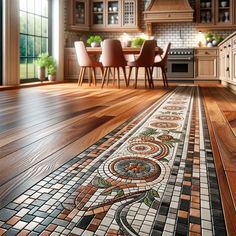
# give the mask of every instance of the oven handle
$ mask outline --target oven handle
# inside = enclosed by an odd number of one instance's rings
[[[170,58],[169,56],[168,60],[174,61],[172,60],[179,61],[189,61],[193,60],[193,57],[181,58]]]

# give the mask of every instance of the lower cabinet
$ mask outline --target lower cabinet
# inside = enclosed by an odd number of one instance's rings
[[[216,48],[199,48],[195,50],[195,79],[212,80],[218,80],[218,49]]]
[[[64,79],[67,80],[74,79],[78,79],[80,70],[80,68],[77,61],[76,53],[74,48],[66,48],[64,52],[65,57],[64,64]]]
[[[236,84],[236,36],[235,36],[232,41],[233,45],[232,54],[232,79]]]

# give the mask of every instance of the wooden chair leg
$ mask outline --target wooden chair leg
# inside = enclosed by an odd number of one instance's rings
[[[86,71],[86,67],[83,67],[82,75],[81,78],[80,85],[81,87],[84,79],[84,76]]]
[[[122,67],[123,72],[125,81],[126,87],[128,87],[128,82],[126,72],[125,67]]]
[[[130,83],[130,79],[133,67],[129,67],[128,81],[128,87]]]
[[[118,88],[120,88],[120,74],[119,67],[117,67],[117,80]]]
[[[151,88],[154,88],[154,84],[152,72],[152,68],[150,67],[148,67],[149,76],[150,84]]]
[[[115,84],[115,76],[116,78],[115,66],[113,69],[113,87]]]
[[[111,71],[110,67],[108,67],[107,78],[107,83],[106,83],[108,87],[109,83],[110,75]]]
[[[162,76],[164,88],[166,85],[166,84],[164,72],[164,68],[162,66],[161,68]]]
[[[166,72],[166,68],[164,68],[165,81],[167,88],[168,86],[168,80]]]
[[[96,87],[97,76],[96,78],[96,68],[95,67],[91,68],[93,69],[93,77],[94,81],[93,82]]]
[[[148,76],[147,68],[145,66],[145,88],[147,88],[147,84]],[[149,81],[148,82],[149,84]],[[149,85],[150,87],[150,84]]]
[[[106,67],[103,74],[102,85],[102,89],[104,87],[105,79],[106,79],[107,73],[109,69],[110,68]]]
[[[80,85],[83,71],[83,67],[81,67],[78,79],[78,87]]]
[[[135,85],[134,83],[135,90],[137,88],[137,84],[138,74],[139,67],[135,67]]]

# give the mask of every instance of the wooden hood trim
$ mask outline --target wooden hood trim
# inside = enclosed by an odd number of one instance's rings
[[[192,22],[193,20],[193,14],[194,10],[191,7],[188,1],[189,0],[152,0],[146,11],[144,11],[144,18],[145,22],[149,23],[160,22]]]

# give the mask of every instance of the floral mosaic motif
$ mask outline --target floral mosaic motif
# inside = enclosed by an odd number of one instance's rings
[[[159,204],[160,201],[157,199],[160,199],[160,195],[157,193],[159,192],[153,189],[151,189],[147,191],[145,195],[145,197],[143,201],[146,205],[147,206],[151,208],[156,209]]]
[[[151,124],[150,122],[150,126],[154,127],[155,128],[163,129],[168,130],[173,129],[177,129],[181,127],[181,125],[177,123],[167,122],[152,122]]]
[[[183,117],[175,115],[159,115],[155,117],[156,119],[160,120],[164,121],[162,120],[167,121],[179,121],[183,119]]]
[[[163,109],[168,110],[183,110],[186,108],[181,106],[177,106],[171,105],[173,106],[169,105],[168,106],[164,106]]]

